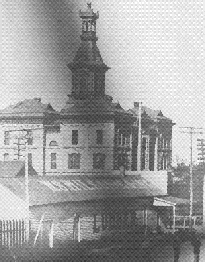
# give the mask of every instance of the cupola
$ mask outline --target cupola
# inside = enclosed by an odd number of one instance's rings
[[[81,41],[80,46],[74,58],[73,62],[69,63],[68,67],[72,72],[72,91],[71,96],[75,99],[85,99],[93,97],[101,97],[105,96],[105,73],[109,68],[103,61],[98,48],[96,44],[97,40],[96,31],[96,21],[99,17],[99,12],[95,13],[91,7],[91,3],[88,2],[86,11],[80,11],[79,15],[82,20],[82,28]]]

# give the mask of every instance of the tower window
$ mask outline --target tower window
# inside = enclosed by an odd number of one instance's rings
[[[70,154],[68,154],[68,169],[80,169],[80,154],[74,153]]]
[[[10,132],[9,131],[5,131],[4,134],[4,143],[5,145],[9,145],[10,143]]]
[[[57,162],[56,164],[57,157],[56,153],[51,153],[51,169],[56,169],[57,167]]]
[[[87,77],[87,88],[88,92],[92,93],[94,90],[94,73],[93,72],[89,72],[89,73]]]
[[[99,153],[95,153],[97,154],[93,154],[93,168],[96,169],[104,169],[105,165],[105,158],[106,158],[105,154]]]
[[[72,76],[73,83],[72,83],[74,90],[72,90],[76,93],[74,94],[79,94],[80,90],[80,74],[76,72],[74,73],[73,74],[73,78]]]
[[[72,130],[72,145],[77,145],[78,143],[78,130]]]
[[[96,143],[99,144],[103,144],[103,130],[96,130]]]
[[[4,161],[9,161],[9,155],[10,154],[6,153],[4,155]]]
[[[92,20],[88,20],[88,31],[92,31]]]

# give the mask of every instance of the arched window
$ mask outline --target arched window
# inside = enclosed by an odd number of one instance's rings
[[[29,145],[33,145],[33,134],[32,130],[28,130],[27,133],[27,144]]]
[[[80,154],[78,153],[71,153],[73,154],[68,154],[68,169],[80,169]]]
[[[4,161],[8,161],[9,159],[9,155],[10,154],[6,153],[4,155]]]
[[[51,141],[49,144],[49,146],[55,147],[53,146],[58,146],[57,142],[56,141]]]
[[[4,145],[9,145],[10,143],[10,132],[9,131],[5,131],[4,134]]]

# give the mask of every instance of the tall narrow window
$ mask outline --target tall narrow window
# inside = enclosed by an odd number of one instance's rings
[[[77,96],[79,94],[80,90],[80,77],[79,73],[75,72],[75,74],[74,72],[72,77],[73,83],[72,84],[74,88],[74,92]]]
[[[99,144],[103,144],[103,130],[96,130],[96,143]]]
[[[9,161],[9,155],[10,154],[6,153],[4,155],[4,161]]]
[[[57,163],[56,162],[57,158],[56,153],[51,153],[51,169],[56,169],[57,167]]]
[[[94,73],[93,72],[89,72],[87,78],[87,89],[89,93],[92,93],[94,90]]]
[[[80,94],[83,94],[81,95],[85,94],[87,86],[87,71],[85,70],[80,70]]]
[[[96,169],[104,169],[105,165],[105,158],[106,158],[105,154],[99,153],[97,153],[93,155],[93,168]]]
[[[31,167],[32,165],[32,153],[28,153],[28,167]]]
[[[4,143],[5,145],[9,145],[10,143],[10,132],[9,131],[5,131],[4,134]]]
[[[29,145],[33,145],[33,134],[32,130],[28,130],[30,131],[27,131],[27,144]]]
[[[72,145],[77,145],[78,143],[78,130],[72,130]]]
[[[80,169],[80,154],[74,153],[72,154],[68,154],[68,169]]]

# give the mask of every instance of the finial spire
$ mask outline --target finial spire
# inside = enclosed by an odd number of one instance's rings
[[[90,0],[88,3],[87,1],[87,5],[89,9],[91,9],[92,3]]]

